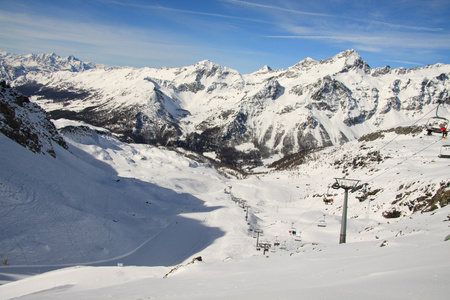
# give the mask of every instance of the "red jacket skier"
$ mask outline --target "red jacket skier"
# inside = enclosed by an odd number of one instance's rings
[[[448,135],[447,128],[446,130],[445,126],[442,126],[440,129],[442,133],[442,137],[445,138],[447,138],[447,133]]]

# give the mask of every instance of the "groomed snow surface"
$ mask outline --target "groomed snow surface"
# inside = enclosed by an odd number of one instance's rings
[[[427,212],[412,212],[405,206],[391,204],[395,199],[413,200],[428,192],[434,195],[441,182],[449,182],[450,159],[438,158],[440,146],[450,143],[438,136],[385,134],[384,138],[364,143],[355,141],[312,154],[307,163],[286,171],[271,171],[265,168],[258,169],[259,174],[240,179],[219,174],[211,165],[180,152],[145,145],[123,144],[112,136],[87,130],[64,135],[71,152],[57,147],[57,158],[32,153],[0,134],[0,227],[0,253],[7,264],[0,267],[0,299],[337,299],[447,299],[450,292],[450,241],[444,241],[450,233],[450,206]],[[339,244],[344,189],[329,189],[335,178],[345,176],[368,183],[371,191],[380,190],[363,203],[356,199],[358,193],[349,193],[347,243]],[[356,167],[342,163],[358,156],[365,157],[372,151],[380,151],[383,161],[367,161]],[[262,230],[258,241],[272,244],[268,251],[256,250],[255,228]],[[386,219],[381,214],[394,206],[404,214],[398,218]],[[327,194],[334,199],[334,205],[324,205],[323,196]],[[324,219],[327,227],[316,226]],[[59,122],[58,127],[69,125]],[[294,228],[296,236],[289,234]]]

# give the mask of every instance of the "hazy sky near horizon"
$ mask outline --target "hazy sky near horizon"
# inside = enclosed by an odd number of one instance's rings
[[[0,49],[17,54],[40,53],[55,53],[63,57],[73,55],[82,60],[110,65],[142,67],[182,67],[207,59],[224,66],[235,69],[244,74],[253,72],[267,64],[273,69],[285,69],[308,57],[318,60],[329,58],[347,49],[355,49],[372,68],[388,65],[408,68],[438,63],[450,64],[450,1],[446,0],[351,0],[318,0],[314,1],[288,0],[127,0],[0,0]]]

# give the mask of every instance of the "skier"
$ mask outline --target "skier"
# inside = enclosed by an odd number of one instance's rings
[[[432,135],[432,124],[430,123],[426,126],[427,128],[427,135]]]
[[[447,138],[447,133],[448,135],[447,128],[446,130],[445,126],[442,126],[440,129],[442,133],[442,138],[446,138],[445,139]]]

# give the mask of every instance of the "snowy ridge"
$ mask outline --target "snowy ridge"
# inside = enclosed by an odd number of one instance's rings
[[[313,148],[340,144],[377,130],[413,123],[425,115],[432,113],[438,102],[448,99],[450,66],[442,64],[412,69],[370,68],[355,50],[347,50],[328,59],[318,61],[308,58],[285,70],[271,70],[267,66],[251,74],[240,75],[237,71],[204,60],[192,66],[168,69],[140,68],[98,68],[77,72],[26,72],[21,76],[9,79],[12,85],[38,103],[55,119],[62,118],[81,120],[94,125],[108,129],[122,140],[169,146],[181,146],[200,153],[213,152],[225,162],[235,166],[260,164],[263,159],[275,154],[286,155]],[[237,150],[237,146],[249,143],[254,144],[250,152]],[[15,61],[3,56],[1,61],[4,66],[13,65]],[[444,117],[449,115],[448,105],[439,110]],[[236,149],[230,156],[230,148]]]
[[[0,70],[2,79],[14,80],[21,76],[31,73],[37,73],[39,72],[48,73],[60,71],[79,72],[91,69],[100,68],[104,68],[107,66],[88,62],[83,62],[76,58],[72,55],[65,58],[60,57],[54,53],[48,54],[37,54],[19,55],[0,50]]]

